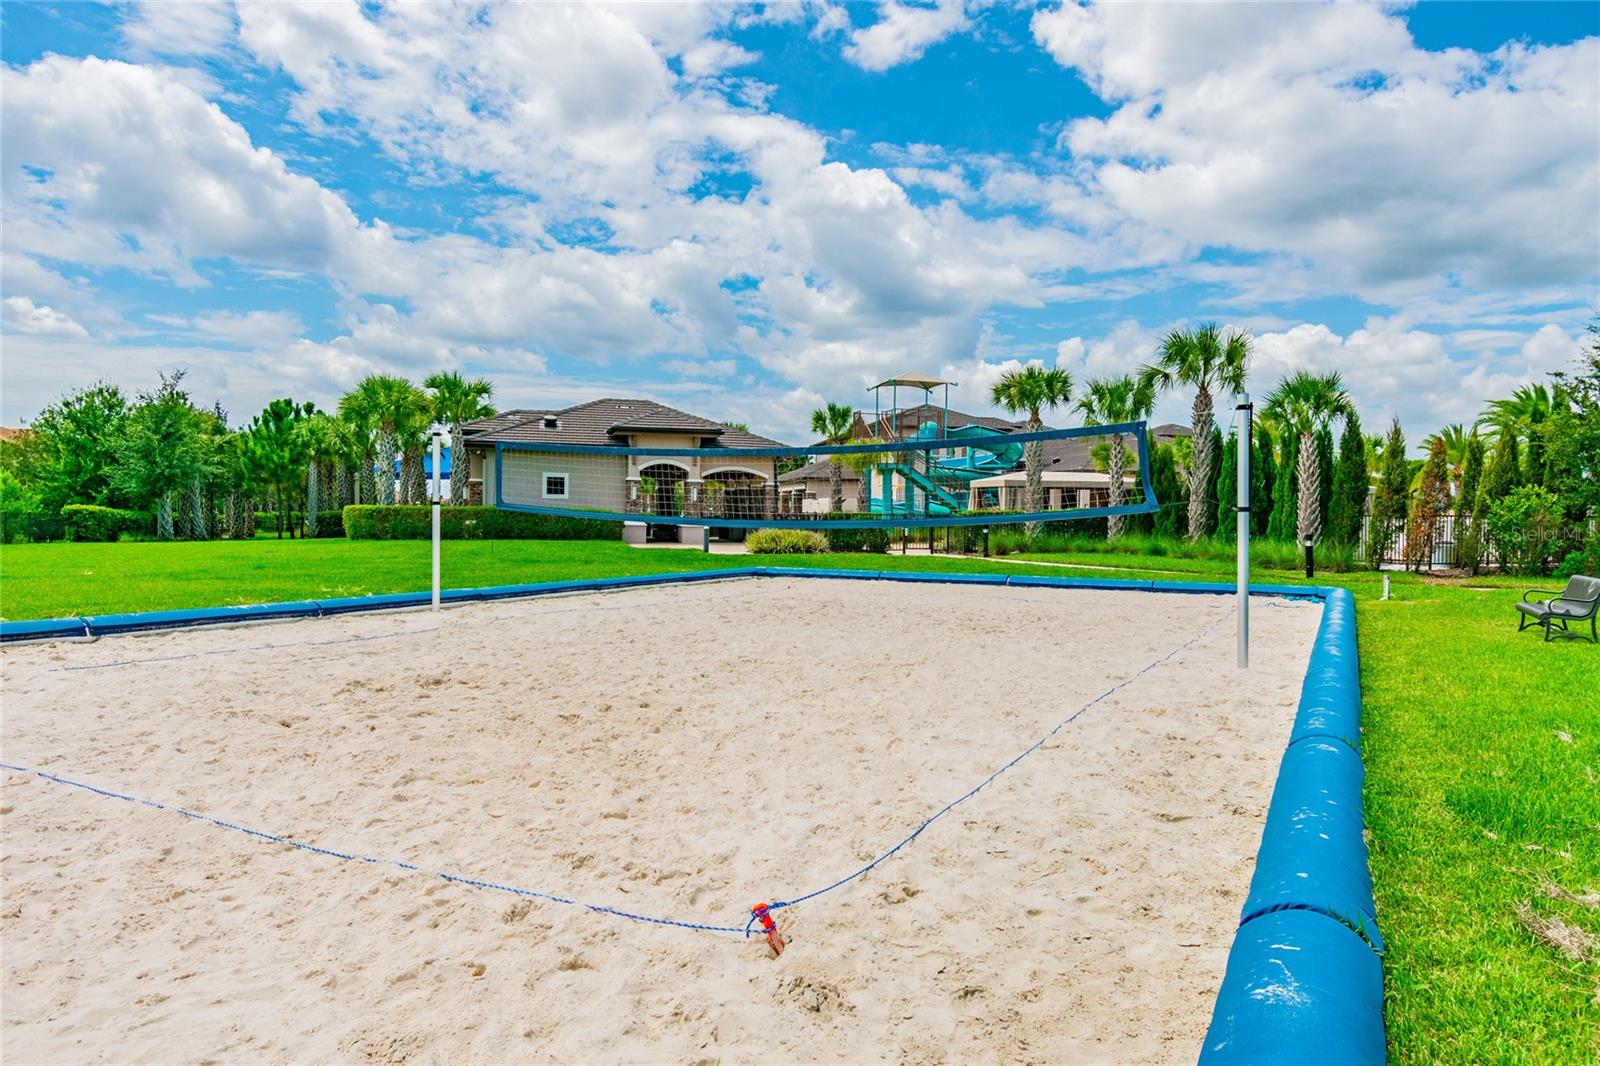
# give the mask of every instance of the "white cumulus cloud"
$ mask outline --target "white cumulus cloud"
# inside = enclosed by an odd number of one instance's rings
[[[34,335],[83,338],[88,336],[87,330],[70,316],[49,306],[36,305],[30,297],[6,297],[2,302],[6,327],[17,332]]]
[[[943,0],[931,5],[904,4],[891,0],[878,6],[877,19],[872,25],[853,31],[842,52],[848,60],[865,70],[882,71],[920,58],[930,46],[963,29],[968,23],[962,0]]]

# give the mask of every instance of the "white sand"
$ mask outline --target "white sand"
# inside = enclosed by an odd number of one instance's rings
[[[11,648],[3,652],[3,759],[331,847],[688,920],[739,924],[752,902],[806,893],[858,867],[1097,694],[1219,621],[1207,637],[1099,704],[868,877],[778,915],[793,943],[775,962],[758,941],[645,925],[376,866],[334,860],[27,776],[3,772],[3,1055],[8,1062],[272,1060],[555,1061],[1192,1061],[1210,1014],[1320,610],[1309,603],[1254,610],[1254,669],[1234,671],[1232,601],[1224,597],[764,579],[243,628]]]

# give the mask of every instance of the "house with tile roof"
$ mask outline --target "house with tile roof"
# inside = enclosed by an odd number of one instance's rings
[[[474,502],[516,504],[563,510],[755,520],[777,516],[776,458],[739,455],[656,456],[623,453],[623,449],[724,449],[785,447],[781,442],[646,399],[606,398],[564,408],[509,410],[464,426],[464,448],[468,461],[469,495]],[[625,539],[698,540],[698,528],[637,523],[624,526]],[[540,451],[538,444],[581,445],[617,450],[615,455]],[[505,450],[496,473],[496,444],[513,443],[519,447]]]

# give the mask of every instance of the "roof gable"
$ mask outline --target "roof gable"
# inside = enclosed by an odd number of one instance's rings
[[[782,447],[781,442],[750,433],[646,399],[604,398],[561,409],[520,409],[502,412],[494,417],[469,423],[462,428],[469,443],[486,444],[501,442],[542,443],[596,446],[622,446],[625,442],[617,438],[626,434],[655,432],[715,438],[716,447]]]

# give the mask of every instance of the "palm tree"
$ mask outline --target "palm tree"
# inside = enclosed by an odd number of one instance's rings
[[[849,405],[829,402],[822,408],[814,410],[811,415],[811,430],[822,438],[820,443],[826,446],[840,445],[850,441],[857,412]],[[830,456],[830,512],[835,513],[843,511],[842,457],[836,454]]]
[[[414,449],[419,422],[425,429],[428,412],[428,397],[411,382],[393,375],[370,375],[342,398],[339,407],[341,415],[356,425],[369,427],[375,438],[372,457],[377,468],[376,503],[388,505],[395,504],[394,461],[402,440]]]
[[[1536,484],[1543,478],[1543,425],[1556,413],[1567,406],[1564,395],[1559,388],[1552,390],[1541,383],[1517,388],[1511,398],[1492,401],[1480,417],[1474,428],[1488,428],[1490,438],[1511,434],[1526,443],[1526,478]]]
[[[1155,400],[1155,390],[1149,381],[1128,374],[1119,377],[1093,379],[1088,384],[1086,394],[1080,398],[1076,406],[1088,425],[1102,425],[1147,419],[1152,412]],[[1126,453],[1122,433],[1112,433],[1110,437],[1109,482],[1110,503],[1113,508],[1122,507],[1125,497]],[[1120,537],[1123,530],[1123,515],[1115,514],[1108,517],[1108,540]]]
[[[327,413],[317,412],[304,421],[299,428],[304,440],[308,458],[306,494],[306,531],[314,538],[319,532],[319,511],[343,507],[340,492],[344,468],[356,452],[356,443],[349,422]]]
[[[836,463],[847,466],[858,475],[858,513],[865,514],[869,509],[870,472],[877,466],[894,462],[894,452],[856,452],[833,456]],[[876,445],[887,443],[880,438],[871,437],[855,440],[851,443],[859,445]]]
[[[1238,394],[1244,389],[1252,348],[1249,334],[1234,330],[1223,333],[1214,322],[1188,332],[1174,330],[1165,338],[1155,363],[1142,368],[1139,378],[1159,392],[1186,385],[1196,388],[1192,411],[1192,436],[1195,458],[1190,468],[1189,539],[1197,539],[1210,531],[1210,523],[1215,513],[1215,502],[1205,499],[1216,459],[1212,449],[1213,389]]]
[[[493,393],[493,384],[485,379],[466,379],[460,373],[452,371],[433,374],[423,381],[425,388],[431,390],[433,418],[437,422],[449,427],[452,457],[450,503],[457,506],[467,504],[469,489],[469,467],[464,441],[463,425],[474,420],[491,417],[496,413],[489,401]]]
[[[1044,427],[1041,415],[1044,409],[1065,406],[1071,399],[1072,379],[1065,370],[1051,369],[1035,364],[1019,370],[1006,372],[991,388],[991,402],[1014,415],[1027,412],[1026,432],[1040,432]],[[1033,512],[1043,511],[1042,459],[1043,451],[1042,442],[1032,441],[1024,446],[1028,511]],[[1025,533],[1030,536],[1037,535],[1042,525],[1037,521],[1025,524]]]
[[[1480,416],[1476,424],[1480,427],[1490,427],[1497,432],[1512,431],[1525,438],[1530,426],[1539,424],[1549,417],[1557,400],[1543,383],[1517,388],[1511,398],[1491,401]]]
[[[1270,417],[1289,431],[1299,435],[1298,466],[1297,532],[1299,541],[1315,540],[1322,531],[1318,486],[1320,482],[1320,462],[1316,445],[1317,432],[1328,427],[1334,418],[1347,416],[1355,410],[1338,372],[1316,375],[1300,370],[1282,381],[1266,398],[1265,408]]]

